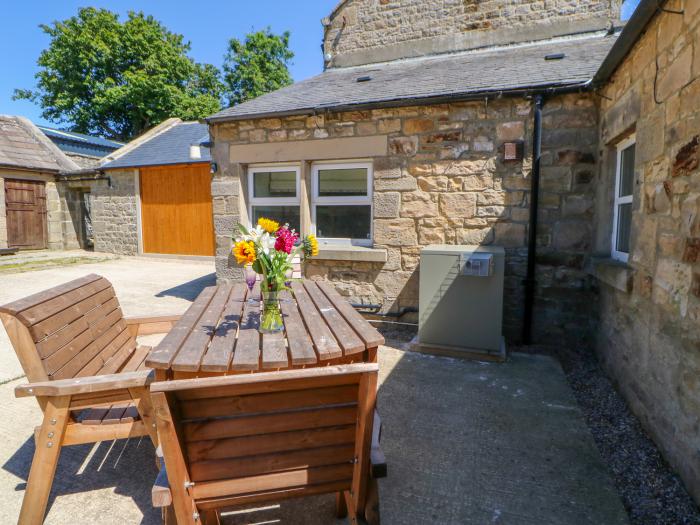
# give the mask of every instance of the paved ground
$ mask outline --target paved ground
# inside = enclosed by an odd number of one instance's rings
[[[389,478],[380,482],[382,519],[387,524],[431,524],[614,525],[627,523],[627,517],[558,364],[551,357],[516,354],[505,364],[468,362],[404,352],[398,342],[380,349],[381,382],[378,403],[384,422],[383,446],[389,465]],[[150,507],[149,490],[155,475],[152,445],[146,439],[68,447],[61,456],[46,524],[159,524],[159,514]],[[128,258],[112,262],[0,277],[0,301],[17,297],[93,270],[112,279],[127,314],[159,313],[184,307],[206,281],[209,267],[190,263],[145,261]],[[14,399],[12,390],[19,380],[0,385],[0,508],[3,512],[2,523],[16,521],[33,452],[32,428],[40,422],[40,412],[33,399]],[[224,523],[341,524],[333,518],[334,497],[320,496],[251,512],[225,515]],[[137,278],[142,286],[131,283]]]
[[[27,252],[21,256],[12,256],[15,263],[27,263],[50,256],[53,261],[71,258],[90,258],[99,262],[66,265],[39,271],[0,274],[0,305],[90,273],[97,273],[109,279],[113,284],[125,315],[150,315],[182,313],[201,290],[203,286],[214,284],[213,263],[203,262],[166,260],[147,258],[125,257],[104,261],[105,255],[79,251],[59,252]],[[0,324],[0,383],[24,375],[11,347],[4,329]],[[0,268],[10,260],[4,255],[0,260]]]

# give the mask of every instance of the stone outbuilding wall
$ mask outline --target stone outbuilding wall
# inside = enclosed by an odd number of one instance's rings
[[[221,280],[238,276],[230,251],[235,224],[246,217],[246,192],[240,190],[247,166],[236,163],[235,150],[239,145],[268,144],[271,151],[283,143],[299,151],[335,149],[346,152],[342,141],[370,137],[386,142],[382,154],[373,154],[373,247],[387,253],[380,261],[358,260],[354,257],[323,257],[307,262],[305,270],[309,278],[330,280],[354,303],[381,304],[383,312],[418,306],[418,265],[421,246],[438,243],[502,245],[507,251],[505,314],[506,335],[514,342],[520,338],[523,306],[523,281],[527,256],[526,240],[528,227],[533,107],[530,100],[513,98],[496,100],[337,113],[214,124],[211,129],[214,142],[214,157],[220,168],[212,183],[217,244],[217,274]],[[585,271],[585,256],[591,245],[593,189],[597,143],[597,111],[594,99],[586,95],[569,95],[551,99],[545,104],[540,235],[538,241],[541,252],[538,268],[537,335],[549,339],[590,337],[588,300],[577,300],[592,293],[591,278]],[[524,160],[503,161],[503,145],[507,140],[524,143]],[[306,157],[295,162],[316,160]],[[351,160],[340,155],[337,160]]]
[[[324,32],[324,53],[330,53],[331,57],[326,63],[331,66],[348,66],[430,54],[455,51],[493,45],[530,41],[584,31],[605,29],[619,18],[620,0],[505,0],[448,0],[441,2],[427,2],[423,0],[347,0],[339,5],[330,16]]]
[[[664,6],[671,10],[684,10],[684,14],[658,13],[603,91],[600,132],[603,158],[597,195],[596,250],[602,257],[610,253],[612,196],[614,184],[615,146],[621,139],[633,133],[637,136],[630,258],[626,264],[602,260],[595,272],[601,280],[597,350],[604,366],[671,464],[681,475],[696,501],[700,501],[700,94],[700,2],[672,0]]]
[[[137,187],[138,175],[136,169],[125,169],[123,170],[110,170],[108,174],[111,179],[111,188],[105,180],[95,184],[92,190],[92,221],[94,233],[94,251],[106,252],[124,255],[138,255],[138,202],[139,196]]]

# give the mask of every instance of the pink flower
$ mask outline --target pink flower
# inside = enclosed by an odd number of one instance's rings
[[[287,253],[287,254],[291,253],[295,243],[298,238],[298,234],[291,232],[287,227],[282,227],[276,232],[277,237],[275,243],[275,250]]]

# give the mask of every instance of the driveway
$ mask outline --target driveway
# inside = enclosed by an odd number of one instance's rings
[[[141,257],[122,257],[114,260],[102,260],[95,257],[96,262],[54,267],[45,270],[0,274],[0,305],[91,273],[102,275],[112,282],[125,316],[172,314],[183,313],[202,288],[215,283],[213,262],[160,259]],[[0,383],[23,375],[4,328],[0,328]],[[62,260],[61,252],[56,252],[55,260]]]

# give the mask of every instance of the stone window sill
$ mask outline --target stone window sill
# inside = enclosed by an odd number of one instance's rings
[[[633,277],[635,270],[626,263],[609,258],[600,257],[602,258],[592,258],[589,273],[595,277],[600,281],[616,289],[625,293],[631,293],[633,286]]]
[[[387,253],[385,249],[372,248],[357,246],[343,246],[319,245],[319,253],[314,259],[325,260],[354,261],[384,263],[387,261]]]

